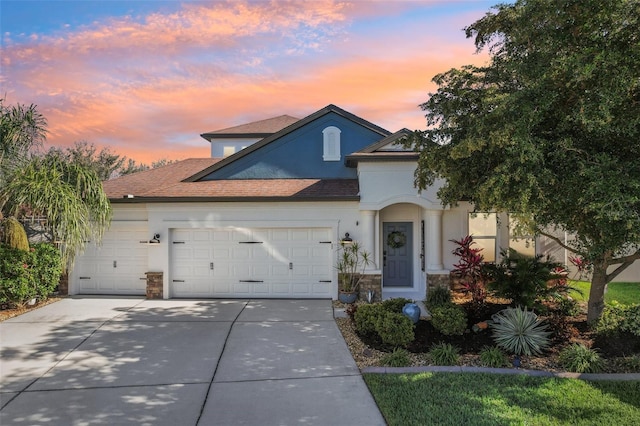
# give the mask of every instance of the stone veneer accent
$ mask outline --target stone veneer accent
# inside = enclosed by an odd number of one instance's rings
[[[146,295],[147,299],[163,299],[163,272],[147,272],[145,274],[147,278],[146,289]]]
[[[367,296],[368,290],[372,290],[375,292],[372,302],[380,302],[382,293],[381,276],[380,274],[365,274],[362,278],[359,289],[359,300],[367,301]]]
[[[452,279],[450,274],[427,274],[427,293],[428,290],[436,287],[451,288],[452,284]]]

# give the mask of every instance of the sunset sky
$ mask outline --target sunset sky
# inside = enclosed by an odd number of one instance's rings
[[[485,63],[486,55],[476,55],[472,39],[466,39],[462,29],[484,15],[498,0],[346,1],[129,1],[91,0],[59,1],[0,1],[1,52],[0,93],[6,104],[36,104],[48,121],[47,146],[70,146],[77,141],[86,141],[141,162],[209,156],[209,145],[199,134],[284,114],[301,118],[331,103],[390,130],[425,128],[425,119],[419,106],[435,88],[431,80],[436,74],[461,65]]]

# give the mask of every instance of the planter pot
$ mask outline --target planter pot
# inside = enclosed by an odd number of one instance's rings
[[[419,320],[421,311],[419,306],[417,304],[413,303],[406,303],[402,309],[402,313],[406,316],[411,319],[411,320],[415,325]]]
[[[351,304],[355,302],[356,301],[358,297],[358,293],[356,292],[351,292],[339,291],[338,298],[339,301],[343,303]]]

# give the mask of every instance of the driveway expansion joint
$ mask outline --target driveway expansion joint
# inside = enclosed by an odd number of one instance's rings
[[[198,425],[203,415],[215,378],[217,372],[222,358],[222,356],[226,347],[233,328],[237,321],[240,316],[250,302],[251,301],[246,300],[242,308],[231,322],[231,324],[225,337],[225,340],[221,350],[212,376],[206,393],[202,404],[200,410],[198,417],[195,424]]]

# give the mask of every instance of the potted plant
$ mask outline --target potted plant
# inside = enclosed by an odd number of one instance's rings
[[[349,243],[342,243],[337,264],[339,283],[339,292],[338,299],[344,303],[353,303],[357,300],[359,287],[361,281],[363,277],[365,268],[371,263],[371,258],[369,253],[361,248],[358,242],[353,242]]]

